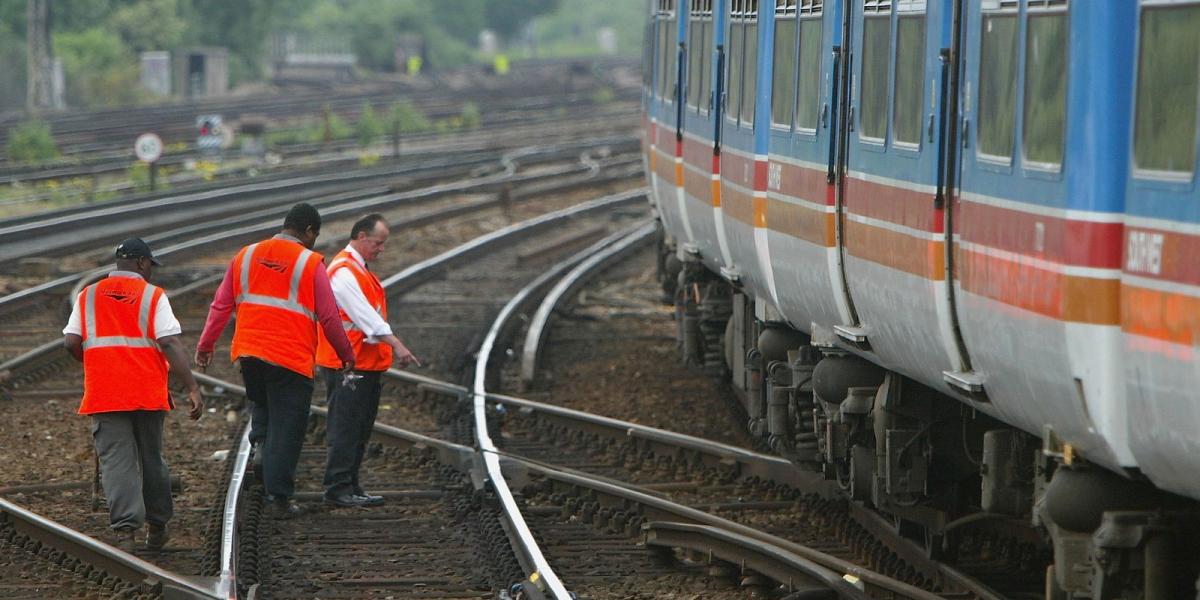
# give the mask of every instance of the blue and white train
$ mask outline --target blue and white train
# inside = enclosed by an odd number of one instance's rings
[[[875,506],[936,549],[1005,523],[1002,539],[1048,538],[1046,592],[1049,598],[1192,598],[1197,594],[1200,553],[1196,540],[1200,474],[1200,138],[1200,1],[1179,0],[650,0],[647,7],[643,102],[645,168],[664,231],[664,285],[675,294],[686,357],[731,379],[750,417],[750,428],[779,453],[840,483],[854,499]]]

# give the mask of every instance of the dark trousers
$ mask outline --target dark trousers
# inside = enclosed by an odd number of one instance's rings
[[[249,438],[257,447],[262,457],[264,486],[267,494],[288,499],[294,494],[294,476],[305,436],[313,388],[313,380],[293,371],[255,358],[243,357],[240,362],[247,395],[251,403],[251,429]]]
[[[92,414],[92,433],[101,471],[101,482],[108,503],[111,529],[138,529],[147,521],[156,525],[163,525],[173,516],[169,469],[162,454],[165,411],[123,411]]]
[[[344,375],[340,372],[326,369],[325,373],[328,392],[327,443],[328,449],[327,462],[323,483],[327,495],[333,497],[351,493],[363,493],[359,480],[359,472],[378,409],[381,392],[380,372],[356,371],[363,378],[355,383],[353,388],[342,385]]]

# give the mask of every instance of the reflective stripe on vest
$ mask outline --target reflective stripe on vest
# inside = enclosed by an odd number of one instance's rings
[[[253,255],[259,243],[249,245],[243,255],[240,271],[240,292],[236,299],[237,304],[257,304],[285,310],[301,314],[314,321],[318,320],[316,314],[298,302],[300,285],[305,265],[314,252],[307,249],[301,251],[292,267],[292,276],[290,281],[287,299],[259,294],[249,293],[249,274]]]
[[[336,269],[343,264],[355,270],[365,277],[369,277],[369,273],[355,260],[343,257],[334,260],[327,268],[327,272],[332,276]],[[345,315],[343,315],[343,329],[348,332],[353,331],[362,331]],[[377,302],[371,307],[382,317],[383,313],[383,307]]]
[[[82,347],[85,351],[92,348],[113,347],[152,348],[158,347],[154,340],[151,325],[149,318],[155,287],[148,284],[144,288],[139,309],[138,326],[143,337],[113,336],[96,336],[95,297],[97,286],[93,285],[87,287],[84,300],[84,307],[85,331],[88,337],[83,340]]]

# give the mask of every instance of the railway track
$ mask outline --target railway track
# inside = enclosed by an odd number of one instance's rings
[[[634,221],[641,198],[635,193],[521,222],[414,264],[386,280],[391,297],[401,297],[405,309],[398,331],[422,331],[430,346],[413,344],[437,378],[390,372],[399,383],[389,401],[399,408],[382,420],[411,422],[425,429],[418,434],[379,424],[375,440],[383,446],[367,464],[368,485],[391,499],[386,511],[333,511],[311,507],[294,521],[264,519],[253,489],[222,493],[226,528],[220,544],[210,535],[202,539],[201,582],[185,593],[215,598],[226,584],[255,597],[353,597],[380,592],[432,597],[476,597],[520,580],[530,595],[562,598],[568,588],[590,597],[618,597],[723,581],[737,586],[711,598],[790,593],[821,597],[881,597],[932,598],[931,588],[953,597],[994,597],[982,585],[963,591],[938,586],[973,584],[971,579],[935,563],[930,577],[891,549],[881,550],[870,529],[851,520],[808,532],[810,539],[795,539],[805,521],[836,522],[836,497],[821,496],[821,483],[805,479],[785,461],[741,449],[488,392],[488,382],[497,379],[492,361],[507,354],[504,340],[518,329],[513,323],[561,274],[578,269],[550,295],[562,299],[604,258],[586,258],[601,247],[620,243],[605,236],[617,225]],[[160,592],[135,578],[149,579],[139,570],[124,578],[63,550],[38,550],[36,559],[80,565],[95,582],[87,594],[154,597]],[[604,242],[553,267],[544,261],[598,239]],[[227,464],[235,483],[244,471],[243,452],[235,450]],[[238,386],[209,379],[207,385],[236,397]],[[420,534],[401,540],[378,535],[387,528]],[[320,452],[308,452],[302,469],[319,469]],[[742,519],[756,511],[776,514],[777,522]],[[451,318],[433,315],[435,303],[459,311]],[[211,500],[219,488],[209,485],[204,511],[213,522]],[[30,543],[14,535],[13,554]],[[314,500],[319,490],[304,489],[301,500]],[[401,565],[411,565],[412,576],[395,576]],[[74,578],[46,567],[52,578]],[[572,217],[570,234],[561,224]]]
[[[211,506],[216,482],[195,476],[196,471],[203,470],[203,460],[198,460],[202,469],[190,468],[193,478],[185,483],[184,492],[177,496],[181,525],[180,546],[164,556],[154,557],[157,562],[179,565],[182,572],[195,573],[199,571],[208,577],[216,577],[211,536],[201,536],[203,530],[211,529],[211,520],[204,517]],[[511,194],[509,210],[519,213],[527,199],[563,194],[580,185],[605,185],[606,181],[631,181],[636,174],[635,161],[617,158],[611,161],[589,162],[584,170],[559,168],[551,164],[537,168],[535,173],[520,176],[512,182],[521,184]],[[57,383],[63,379],[78,381],[77,369],[68,363],[52,360],[39,367],[28,369],[28,364],[17,367],[23,383],[15,394],[17,403],[23,400],[45,401],[56,408],[52,413],[68,413],[70,409],[63,405],[72,401],[73,391]],[[408,225],[438,228],[435,224],[455,217],[471,219],[470,214],[497,210],[500,204],[492,194],[486,197],[467,197],[423,214],[409,215]],[[197,295],[179,298],[177,311],[189,332],[199,328],[196,318],[202,318],[203,304],[189,301]],[[8,410],[13,432],[0,425],[0,433],[10,439],[14,432],[37,429],[39,416],[21,415]],[[20,491],[0,490],[5,495],[17,494],[35,504],[49,503],[54,494],[43,486],[31,485]],[[89,520],[95,536],[103,539],[104,531],[96,531],[95,518],[67,507],[65,520],[87,532]],[[69,502],[86,498],[86,488],[68,480],[57,493],[66,495]],[[210,440],[218,443],[231,435],[225,426],[214,423],[207,434]],[[46,475],[33,468],[26,480],[42,479]],[[189,527],[187,510],[200,512]],[[458,191],[458,196],[475,191],[470,185]],[[393,224],[404,225],[405,221],[392,215]],[[536,153],[525,152],[527,158],[536,158]],[[75,468],[77,480],[82,469]],[[215,406],[222,406],[219,396]],[[196,519],[209,523],[195,524]],[[208,291],[216,283],[209,282]],[[357,211],[367,210],[362,205]]]
[[[527,95],[528,90],[552,85],[569,91],[586,93],[610,82],[571,75],[570,65],[515,65],[508,78],[492,78],[469,75],[463,78],[466,84],[430,81],[427,85],[416,86],[399,83],[365,84],[347,92],[320,91],[285,94],[219,98],[147,107],[134,111],[124,108],[51,114],[43,117],[51,126],[61,151],[68,155],[103,152],[131,155],[128,150],[130,132],[156,130],[168,144],[191,141],[195,134],[195,116],[202,114],[221,114],[228,124],[247,116],[275,120],[319,113],[325,105],[342,118],[354,118],[365,101],[379,109],[399,98],[406,98],[421,108],[446,101],[447,91],[452,93],[456,112],[463,102],[471,101],[481,106],[502,98],[518,99]],[[0,118],[0,150],[7,140],[8,131],[25,116],[15,114]],[[636,64],[620,58],[602,62],[606,70],[636,69]]]
[[[578,162],[539,170],[533,173],[516,173],[517,164],[532,167],[579,156],[582,152],[622,148],[623,140],[613,139],[511,152],[505,157],[506,171],[500,174],[395,192],[371,185],[360,191],[354,188],[312,200],[329,220],[352,216],[362,211],[391,208],[412,208],[462,194],[487,192],[490,196],[440,211],[471,211],[507,202],[520,202],[521,194],[543,193],[537,186],[542,180],[567,179],[570,186],[590,179],[602,171],[636,168],[636,161],[624,157],[586,164]],[[268,207],[215,221],[189,224],[144,237],[157,246],[162,257],[176,260],[176,268],[167,274],[168,287],[188,287],[220,277],[222,264],[207,263],[184,269],[178,261],[268,233],[277,227],[277,209],[270,205],[294,203],[298,197],[285,197],[264,202]],[[0,299],[0,316],[12,324],[11,335],[0,349],[0,372],[12,371],[13,361],[36,344],[54,338],[54,326],[61,317],[60,308],[73,294],[67,291],[107,271],[108,265],[93,270],[86,269],[34,285]],[[105,251],[89,252],[85,264],[106,264],[110,259]],[[526,190],[510,195],[508,200],[495,191],[522,185],[530,186]],[[471,160],[457,167],[443,170],[442,179],[448,170],[474,168],[478,163]],[[193,217],[180,214],[177,221],[191,221]],[[87,224],[86,214],[71,216]],[[438,214],[408,224],[419,224]]]

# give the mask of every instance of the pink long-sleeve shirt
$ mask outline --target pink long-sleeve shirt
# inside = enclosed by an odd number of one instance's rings
[[[319,268],[315,270],[313,279],[316,315],[325,335],[341,360],[346,362],[354,360],[353,349],[344,331],[329,278],[325,268]],[[200,352],[211,352],[236,308],[236,300],[233,291],[233,279],[234,265],[232,259],[212,302],[197,348]],[[283,236],[282,239],[296,240],[290,236]]]

